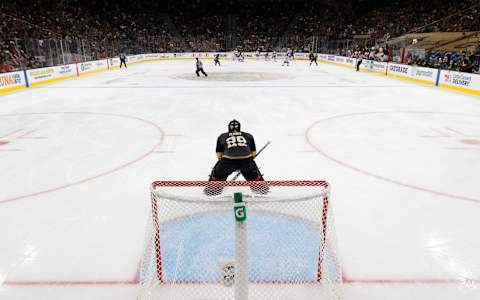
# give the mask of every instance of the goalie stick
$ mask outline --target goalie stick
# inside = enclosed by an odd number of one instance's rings
[[[256,156],[257,158],[259,154],[270,144],[272,143],[270,141],[266,141],[268,142],[257,152]],[[235,181],[240,175],[240,170],[237,170],[235,175],[231,180],[231,181]]]

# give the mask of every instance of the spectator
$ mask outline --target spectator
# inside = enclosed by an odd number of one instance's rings
[[[478,0],[468,0],[457,2],[449,2],[445,0],[434,0],[427,2],[393,0],[387,5],[380,6],[367,2],[353,4],[349,1],[322,2],[307,0],[301,2],[276,0],[229,2],[206,0],[189,1],[185,0],[168,0],[160,6],[157,2],[137,3],[122,1],[102,1],[92,2],[84,0],[63,1],[55,3],[44,0],[35,1],[18,0],[0,2],[0,72],[112,57],[122,49],[128,49],[129,53],[200,51],[213,51],[230,50],[237,46],[244,51],[254,51],[259,48],[263,52],[267,51],[293,49],[304,52],[312,50],[349,56],[360,50],[371,59],[382,61],[398,60],[398,50],[388,45],[392,38],[411,32],[424,32],[447,31],[466,32],[480,29],[479,7]],[[426,66],[439,66],[456,70],[477,71],[479,62],[478,53],[464,54],[441,52],[407,54],[408,63]],[[362,43],[355,42],[354,37],[365,37]],[[313,43],[313,36],[323,37]],[[165,8],[168,14],[161,12]]]

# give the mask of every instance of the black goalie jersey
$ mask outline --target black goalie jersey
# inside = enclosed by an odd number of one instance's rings
[[[218,159],[210,174],[209,181],[226,181],[229,175],[235,171],[239,171],[247,181],[264,181],[263,177],[258,168],[254,160],[256,153],[256,148],[253,136],[240,130],[240,123],[236,120],[232,120],[228,125],[228,132],[222,134],[218,137],[216,147],[216,152]],[[223,187],[216,185],[206,185],[204,191],[205,195],[212,196],[217,195],[222,193]],[[269,186],[261,184],[255,184],[250,187],[254,193],[267,194],[269,191]],[[239,175],[237,174],[235,178]]]
[[[235,131],[233,132],[227,132],[220,135],[217,140],[216,151],[218,158],[237,159],[243,159],[255,156],[256,152],[256,148],[253,136],[251,134],[244,132],[239,132]]]

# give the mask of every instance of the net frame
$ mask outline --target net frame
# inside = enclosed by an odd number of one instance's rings
[[[330,243],[328,239],[330,233],[328,231],[329,225],[330,197],[330,185],[327,181],[319,180],[283,180],[281,181],[172,181],[155,181],[150,185],[152,221],[153,229],[152,236],[149,238],[153,243],[155,257],[156,279],[159,285],[172,284],[170,280],[164,279],[162,260],[162,249],[160,233],[161,225],[159,218],[158,198],[162,198],[175,201],[187,203],[199,203],[220,204],[224,205],[232,202],[232,196],[218,196],[203,198],[200,201],[198,197],[190,197],[183,195],[168,194],[163,191],[159,194],[159,189],[163,188],[186,187],[211,187],[215,188],[252,187],[258,186],[279,187],[315,187],[323,189],[320,193],[315,194],[316,197],[321,198],[322,203],[321,222],[321,243],[318,252],[317,272],[315,280],[307,281],[275,280],[250,280],[249,284],[259,285],[266,284],[312,284],[321,283],[323,276],[323,261],[325,257],[326,250]],[[312,199],[312,196],[302,196],[285,198],[256,195],[254,201],[261,201],[265,203],[273,202],[277,203],[283,201],[289,202],[302,201]],[[218,281],[186,280],[177,280],[173,283],[190,285],[193,284],[218,284]],[[338,259],[334,256],[335,264],[339,267]],[[250,197],[247,194],[245,201],[248,202]]]

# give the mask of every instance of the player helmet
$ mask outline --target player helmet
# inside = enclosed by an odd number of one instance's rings
[[[239,133],[240,129],[240,124],[237,120],[233,119],[235,120],[230,121],[228,125],[228,128],[229,132],[238,131]]]

